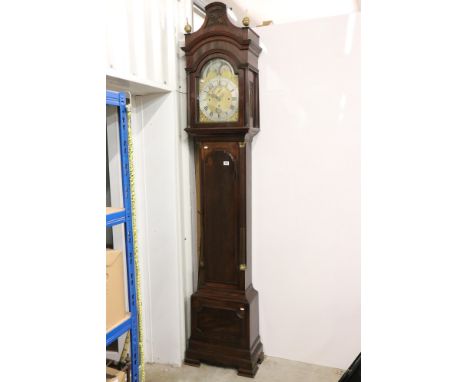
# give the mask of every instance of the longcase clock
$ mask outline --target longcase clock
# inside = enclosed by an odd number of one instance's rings
[[[232,24],[227,15],[225,3],[215,2],[206,6],[206,17],[203,25],[197,32],[185,34],[185,47],[188,94],[188,126],[186,130],[195,144],[195,165],[197,190],[198,266],[198,289],[191,297],[191,333],[185,357],[185,364],[198,365],[202,362],[237,368],[239,375],[254,377],[263,358],[263,347],[259,336],[258,295],[252,284],[251,239],[251,143],[259,128],[258,57],[260,53],[259,37],[250,27],[238,27]]]

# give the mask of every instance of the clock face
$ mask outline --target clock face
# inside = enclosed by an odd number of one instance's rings
[[[230,63],[223,59],[212,59],[204,67],[198,85],[199,122],[203,123],[234,122],[238,121],[239,96],[238,81],[238,77],[235,73]]]

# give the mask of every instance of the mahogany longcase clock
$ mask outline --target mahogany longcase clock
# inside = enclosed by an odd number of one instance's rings
[[[202,362],[237,368],[239,375],[254,377],[263,358],[263,347],[259,337],[258,294],[252,284],[251,247],[251,196],[250,189],[251,167],[251,144],[253,136],[259,132],[258,57],[261,51],[258,35],[248,27],[238,27],[232,24],[227,15],[225,3],[215,2],[206,6],[206,18],[200,30],[185,35],[185,47],[188,94],[188,126],[185,130],[194,140],[197,191],[198,265],[198,288],[191,298],[191,335],[185,357],[185,364],[198,365]]]

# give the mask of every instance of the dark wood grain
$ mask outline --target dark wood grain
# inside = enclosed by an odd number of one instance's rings
[[[202,205],[203,215],[202,230],[204,238],[202,251],[204,260],[204,266],[202,270],[204,282],[217,282],[237,287],[239,283],[238,269],[239,259],[238,253],[239,231],[238,214],[239,208],[238,165],[238,145],[232,142],[214,143],[208,142],[201,146],[201,165],[200,193],[202,197]]]
[[[194,33],[185,35],[185,45],[188,103],[187,132],[194,142],[197,193],[198,287],[197,291],[191,296],[191,335],[186,352],[185,363],[199,367],[201,362],[237,368],[239,375],[254,377],[263,358],[263,348],[259,332],[259,302],[258,293],[252,285],[251,236],[251,141],[259,131],[259,91],[258,56],[261,52],[258,35],[248,27],[238,28],[230,22],[223,3],[215,2],[206,6],[206,18],[202,27]],[[223,58],[231,64],[239,79],[239,116],[236,122],[200,123],[198,113],[197,85],[203,66],[212,58]],[[246,269],[240,266],[246,264]]]

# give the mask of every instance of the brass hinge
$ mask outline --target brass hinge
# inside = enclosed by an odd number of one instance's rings
[[[245,271],[247,268],[246,264],[240,264],[239,270],[240,269],[241,271]]]
[[[246,142],[239,142],[239,146],[240,148],[244,148],[246,146]]]

